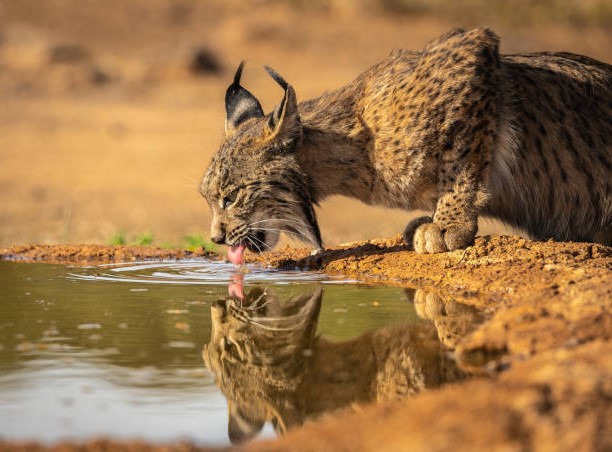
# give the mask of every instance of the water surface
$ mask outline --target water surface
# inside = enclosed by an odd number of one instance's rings
[[[82,268],[43,264],[0,262],[0,437],[11,440],[35,440],[48,443],[66,439],[80,440],[103,436],[119,439],[138,438],[157,442],[184,439],[203,445],[228,445],[229,435],[238,440],[247,433],[231,426],[244,419],[258,419],[250,428],[267,436],[291,427],[352,400],[367,401],[377,395],[363,386],[362,377],[350,374],[363,364],[374,373],[380,370],[367,351],[393,337],[402,338],[396,346],[410,349],[401,340],[423,341],[421,335],[435,336],[432,323],[418,317],[412,295],[399,288],[373,287],[318,273],[266,271],[254,268],[244,275],[246,300],[227,299],[228,285],[237,277],[233,266],[217,262],[198,260],[178,262],[150,262]],[[304,388],[312,379],[332,388],[339,382],[346,391],[332,406],[322,406],[319,395],[305,395]],[[414,359],[437,365],[447,358],[432,356],[445,348],[437,342]],[[283,406],[300,405],[300,413],[282,412],[273,407],[282,402]],[[435,385],[451,378],[446,368],[447,375],[426,384]],[[269,396],[272,387],[284,384],[284,390]],[[428,385],[403,391],[408,395]],[[259,371],[260,380],[248,379]]]

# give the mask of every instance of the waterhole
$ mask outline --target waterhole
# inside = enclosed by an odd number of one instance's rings
[[[202,261],[149,262],[81,268],[55,265],[0,262],[0,439],[37,441],[47,443],[104,437],[162,442],[185,440],[201,445],[225,445],[259,435],[274,436],[326,412],[363,402],[404,397],[465,377],[451,357],[457,339],[472,329],[482,318],[478,312],[433,293],[392,287],[369,286],[354,280],[311,272],[282,272],[251,268],[242,273],[226,263]]]

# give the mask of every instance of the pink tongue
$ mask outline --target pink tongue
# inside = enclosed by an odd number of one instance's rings
[[[228,258],[233,264],[237,265],[241,265],[244,261],[244,252],[246,247],[243,243],[238,245],[228,247]]]

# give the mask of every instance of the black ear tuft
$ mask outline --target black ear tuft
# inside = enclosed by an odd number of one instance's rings
[[[268,66],[264,66],[269,75],[284,89],[284,95],[282,101],[273,111],[268,118],[268,128],[272,136],[284,143],[293,143],[300,139],[302,134],[302,129],[298,111],[298,107],[295,90],[277,72]]]
[[[242,73],[245,63],[244,59],[243,61],[240,62],[240,63],[235,74],[234,79],[232,86],[234,85],[239,86]]]
[[[289,85],[288,84],[275,70],[268,66],[264,66],[264,67],[271,77],[286,91]]]
[[[252,118],[263,117],[263,110],[257,98],[247,90],[240,85],[240,81],[244,64],[243,60],[239,66],[234,77],[233,83],[227,89],[225,98],[226,116],[226,125],[225,123],[226,136],[232,135],[240,125],[245,121]]]

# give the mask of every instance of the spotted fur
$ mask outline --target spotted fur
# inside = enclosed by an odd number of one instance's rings
[[[312,205],[334,194],[354,197],[366,203],[411,210],[424,209],[433,214],[410,221],[404,232],[405,241],[419,252],[430,253],[464,248],[474,240],[479,215],[491,216],[524,229],[534,238],[612,243],[612,66],[587,57],[568,53],[499,54],[499,39],[490,29],[480,28],[468,31],[455,30],[431,42],[422,51],[397,51],[344,87],[298,105],[293,88],[272,70],[268,71],[285,91],[282,103],[268,116],[255,108],[237,122],[228,106],[229,133],[205,174],[200,190],[213,208],[212,240],[228,244],[245,243],[255,252],[273,247],[281,229],[321,248],[320,234]],[[260,106],[254,97],[243,88],[242,98],[247,104]],[[233,86],[239,86],[239,72]]]

